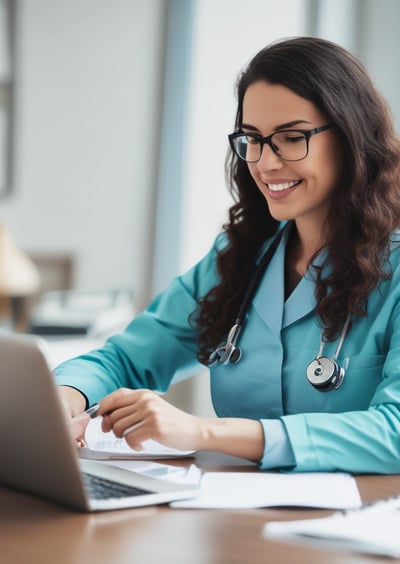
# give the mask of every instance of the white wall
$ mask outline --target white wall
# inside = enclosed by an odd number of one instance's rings
[[[316,34],[320,37],[334,41],[354,53],[356,52],[359,42],[359,35],[358,31],[360,23],[359,18],[359,14],[360,4],[359,0],[317,0],[313,3],[317,12],[315,15]]]
[[[388,102],[393,114],[397,131],[400,135],[400,66],[399,62],[400,44],[399,26],[400,18],[400,0],[363,0],[360,38],[359,55],[367,66],[372,77],[379,89],[383,94]]]
[[[15,157],[15,183],[13,196],[0,202],[0,221],[6,223],[21,247],[34,252],[73,252],[77,257],[76,286],[82,289],[105,289],[116,286],[134,287],[139,303],[147,299],[150,275],[153,232],[153,203],[157,171],[159,110],[160,106],[165,1],[155,0],[19,0],[18,4]]]
[[[225,187],[224,166],[225,157],[228,146],[227,136],[233,129],[236,106],[234,87],[239,71],[259,49],[278,38],[306,33],[306,0],[287,0],[283,3],[272,0],[200,0],[195,0],[195,7],[192,52],[192,73],[187,124],[187,138],[184,175],[184,212],[181,225],[182,235],[181,269],[188,267],[207,250],[227,217],[226,212],[231,202]]]

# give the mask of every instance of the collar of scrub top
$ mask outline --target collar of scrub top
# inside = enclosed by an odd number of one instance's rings
[[[258,314],[274,335],[279,339],[281,330],[290,325],[316,309],[315,291],[315,274],[311,266],[307,271],[294,290],[286,300],[284,294],[284,283],[285,269],[284,264],[287,241],[294,222],[287,222],[282,227],[282,237],[271,261],[268,267],[268,273],[261,278],[259,286],[255,293],[252,305]],[[329,266],[326,262],[328,251],[324,247],[316,256],[313,261],[313,266],[322,267],[324,275]]]

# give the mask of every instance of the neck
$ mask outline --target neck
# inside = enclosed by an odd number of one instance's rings
[[[319,224],[318,225],[310,222],[304,223],[300,221],[296,221],[291,236],[291,242],[296,252],[295,253],[298,259],[302,261],[309,259],[324,246],[325,237],[324,232],[325,231],[323,225]]]
[[[288,269],[298,273],[298,275],[303,276],[307,269],[313,256],[321,249],[324,243],[324,239],[322,233],[321,228],[313,228],[308,225],[306,229],[302,226],[295,223],[291,232],[287,247],[286,256],[286,265]]]

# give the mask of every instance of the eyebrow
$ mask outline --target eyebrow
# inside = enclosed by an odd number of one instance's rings
[[[311,122],[301,119],[297,119],[299,120],[294,120],[289,122],[277,125],[274,129],[274,131],[278,131],[283,129],[287,129],[296,126],[300,124],[311,124]],[[257,127],[250,125],[251,124],[242,123],[241,128],[247,129],[251,131],[259,131]]]

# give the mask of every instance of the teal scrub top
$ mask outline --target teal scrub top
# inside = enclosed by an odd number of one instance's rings
[[[240,339],[242,358],[237,364],[215,366],[210,369],[211,397],[216,414],[221,417],[239,417],[260,420],[264,430],[265,443],[264,454],[259,463],[262,469],[280,468],[289,471],[346,471],[354,473],[400,473],[400,233],[394,234],[390,262],[392,276],[371,293],[368,300],[368,315],[356,320],[345,339],[337,363],[347,371],[340,389],[324,392],[314,389],[306,378],[307,365],[317,356],[322,331],[315,315],[315,285],[311,269],[306,274],[286,301],[284,297],[284,259],[287,236],[285,232],[254,297]],[[144,388],[165,391],[178,371],[187,369],[196,363],[196,348],[195,331],[187,319],[197,306],[197,302],[218,280],[216,269],[216,251],[224,242],[224,236],[219,236],[208,254],[188,272],[180,276],[120,333],[109,338],[104,347],[61,364],[55,371],[57,384],[74,386],[85,394],[91,404],[119,387]],[[338,342],[325,344],[324,356],[333,357]]]

